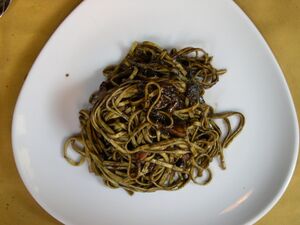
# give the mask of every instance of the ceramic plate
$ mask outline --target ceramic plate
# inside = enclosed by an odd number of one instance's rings
[[[296,162],[298,146],[298,131],[296,115],[291,96],[283,75],[271,51],[255,27],[236,4],[229,0],[190,0],[186,1],[172,0],[134,0],[130,1],[106,0],[87,0],[82,3],[62,24],[53,35],[40,54],[33,66],[19,96],[14,115],[12,129],[13,146],[16,163],[20,174],[27,188],[39,204],[54,217],[66,224],[150,225],[155,224],[165,225],[228,224],[250,224],[255,222],[271,209],[284,192],[291,178]],[[123,190],[113,190],[104,186],[99,178],[88,172],[87,165],[76,167],[69,165],[62,156],[62,146],[66,137],[79,131],[78,111],[85,106],[91,93],[96,90],[103,79],[101,72],[106,65],[118,62],[125,54],[133,41],[151,40],[167,48],[172,47],[196,46],[201,47],[214,56],[213,64],[217,67],[226,67],[229,73],[221,77],[220,82],[205,94],[205,100],[219,111],[234,110],[242,112],[246,118],[246,125],[243,131],[234,141],[225,152],[227,169],[222,171],[214,161],[212,167],[214,178],[208,186],[199,186],[191,183],[181,190],[173,192],[138,193],[131,197]]]

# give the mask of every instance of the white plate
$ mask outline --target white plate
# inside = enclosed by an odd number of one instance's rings
[[[68,224],[103,224],[107,225],[126,224],[136,225],[169,224],[175,225],[190,224],[237,224],[254,223],[272,208],[282,195],[290,180],[296,163],[298,144],[298,128],[294,106],[284,77],[269,48],[252,23],[232,1],[224,0],[181,1],[177,0],[135,0],[131,1],[103,0],[90,0],[84,2],[68,17],[51,38],[37,59],[23,87],[15,110],[12,129],[14,155],[19,172],[27,188],[40,205],[58,220]],[[134,40],[150,40],[167,47],[173,46],[180,47],[189,45],[202,47],[214,56],[214,66],[225,67],[230,71],[204,96],[218,111],[229,110],[239,110],[246,116],[246,125],[241,135],[236,138],[226,151],[227,170],[223,171],[213,162],[213,181],[207,186],[199,186],[192,184],[177,192],[159,192],[147,194],[138,193],[131,197],[122,190],[113,190],[103,186],[100,180],[88,172],[86,165],[79,167],[72,167],[62,158],[62,145],[65,138],[71,134],[79,131],[78,110],[86,105],[90,94],[97,89],[103,79],[101,72],[104,66],[114,62],[118,62]]]

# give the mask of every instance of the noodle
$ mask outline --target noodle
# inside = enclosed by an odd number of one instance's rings
[[[159,190],[177,190],[185,186],[190,180],[201,185],[207,184],[212,178],[212,173],[208,166],[215,156],[219,158],[221,168],[225,169],[224,150],[242,129],[244,125],[244,116],[238,112],[231,112],[215,113],[212,107],[205,103],[203,97],[205,90],[217,83],[220,75],[224,74],[226,70],[217,70],[211,64],[212,58],[203,49],[190,47],[179,50],[173,49],[168,51],[151,42],[133,43],[127,56],[117,65],[108,66],[103,72],[107,79],[100,86],[99,90],[90,97],[91,108],[81,110],[79,118],[81,126],[81,133],[71,137],[65,142],[64,151],[64,156],[71,165],[78,166],[87,160],[91,172],[102,177],[105,184],[112,188],[123,188],[130,194],[137,192],[151,192]],[[79,161],[75,161],[68,156],[69,144],[75,152],[79,153],[81,157]],[[223,135],[221,129],[216,122],[217,118],[224,121],[226,130]],[[238,117],[238,126],[233,129],[230,122],[229,117]]]

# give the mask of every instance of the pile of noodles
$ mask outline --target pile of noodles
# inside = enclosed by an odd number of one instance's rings
[[[218,70],[211,65],[212,58],[203,49],[188,47],[180,50],[174,49],[168,51],[151,42],[133,43],[127,55],[120,64],[106,67],[103,72],[107,79],[100,86],[99,90],[90,97],[91,108],[80,110],[81,133],[71,137],[65,142],[64,151],[64,156],[69,163],[76,166],[87,160],[90,171],[102,177],[105,184],[112,188],[123,188],[131,194],[135,192],[152,192],[158,190],[177,190],[183,187],[191,180],[198,184],[206,184],[213,178],[209,165],[214,157],[218,157],[221,168],[225,169],[224,156],[223,151],[238,133],[242,130],[244,123],[244,116],[238,112],[229,112],[215,113],[213,108],[204,102],[203,97],[205,90],[217,83],[220,75],[224,74],[226,70]],[[80,160],[76,161],[69,157],[67,151],[71,149],[80,154]],[[216,122],[217,118],[223,120],[226,128],[223,134]],[[238,118],[238,125],[233,129],[229,120],[232,115]]]

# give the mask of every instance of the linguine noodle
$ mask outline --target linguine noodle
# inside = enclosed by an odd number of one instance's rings
[[[105,184],[112,188],[122,188],[131,194],[135,192],[151,192],[159,190],[177,190],[185,186],[190,180],[201,185],[207,184],[212,179],[212,173],[209,167],[210,163],[215,157],[219,158],[221,168],[225,170],[224,150],[242,129],[244,125],[244,116],[238,112],[227,112],[217,113],[203,99],[204,91],[218,82],[219,76],[225,73],[224,69],[218,70],[211,65],[212,58],[203,49],[190,47],[179,50],[173,49],[169,51],[151,42],[133,43],[127,55],[120,64],[106,67],[103,72],[107,79],[90,98],[91,108],[81,110],[79,118],[81,126],[81,133],[71,137],[65,142],[64,151],[64,156],[69,163],[75,166],[81,165],[86,159],[91,172],[102,177]],[[80,159],[76,161],[69,157],[67,152],[71,149],[80,154]],[[238,124],[234,129],[230,122],[229,117],[238,117]],[[223,121],[226,128],[223,132],[216,122],[218,119]]]

